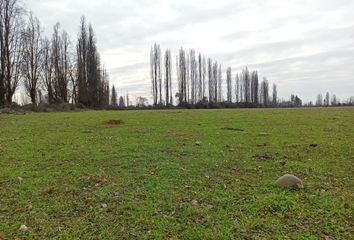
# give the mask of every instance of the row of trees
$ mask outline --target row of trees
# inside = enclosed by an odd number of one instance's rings
[[[270,88],[268,80],[265,78],[260,82],[257,71],[250,71],[247,67],[240,73],[233,76],[231,66],[226,69],[226,101],[223,97],[224,90],[223,72],[222,67],[218,62],[204,56],[200,53],[197,55],[194,49],[187,51],[181,48],[176,59],[176,65],[178,85],[178,91],[175,95],[180,106],[190,105],[207,104],[211,105],[228,104],[228,105],[235,104],[247,106],[273,106],[277,105],[277,86],[273,83],[272,90],[272,95],[270,95]],[[163,55],[160,46],[155,43],[151,48],[150,63],[152,90],[153,102],[154,106],[160,105],[171,106],[173,102],[172,83],[172,59],[170,50],[166,49]]]
[[[278,99],[278,89],[276,84],[270,85],[269,81],[264,77],[260,80],[257,71],[251,71],[246,67],[239,73],[233,74],[231,67],[226,68],[225,75],[221,66],[218,62],[206,57],[192,49],[188,51],[182,48],[179,51],[176,58],[176,76],[178,83],[177,91],[173,95],[172,88],[172,61],[171,52],[168,48],[162,53],[160,45],[155,43],[151,48],[150,60],[153,106],[169,106],[173,105],[173,96],[175,96],[178,106],[190,106],[203,107],[207,106],[236,107],[290,107],[313,106],[349,106],[354,105],[354,96],[345,101],[341,102],[335,94],[326,93],[324,98],[322,94],[318,94],[315,104],[311,102],[304,103],[299,96],[292,94],[288,100]]]
[[[315,106],[327,106],[327,107],[332,105],[333,106],[337,106],[341,104],[340,101],[335,94],[332,95],[332,97],[328,91],[323,98],[323,95],[321,93],[317,95],[316,102]]]
[[[23,82],[24,89],[33,104],[44,101],[50,103],[68,103],[81,104],[88,107],[101,107],[109,105],[109,83],[107,71],[101,66],[100,59],[96,44],[96,38],[92,26],[87,24],[84,16],[81,20],[79,36],[76,45],[72,43],[68,34],[65,30],[61,30],[59,23],[55,24],[51,38],[43,36],[43,29],[38,18],[31,13],[27,13],[26,11],[18,0],[0,0],[0,106],[12,105],[13,97],[21,82]]]

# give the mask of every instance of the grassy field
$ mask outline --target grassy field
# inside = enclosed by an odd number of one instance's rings
[[[107,111],[68,113],[37,113],[22,115],[0,115],[0,239],[327,239],[353,239],[354,165],[354,108],[330,108],[324,109],[203,110],[139,111],[111,112]],[[305,190],[283,190],[275,187],[275,181],[285,173],[295,174],[304,180]],[[28,227],[28,232],[18,230],[23,223]],[[123,120],[124,124],[116,124],[110,120]]]

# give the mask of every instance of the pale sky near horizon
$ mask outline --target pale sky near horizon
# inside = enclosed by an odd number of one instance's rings
[[[316,95],[328,91],[336,94],[341,100],[354,95],[354,0],[220,0],[216,1],[202,0],[32,0],[24,0],[27,9],[32,11],[40,19],[46,34],[50,36],[54,24],[59,21],[63,29],[67,30],[75,44],[81,15],[85,15],[87,19],[93,26],[96,33],[102,60],[110,74],[111,83],[118,87],[119,94],[129,92],[132,98],[139,96],[150,97],[149,54],[151,45],[155,42],[160,43],[162,49],[171,48],[174,60],[180,46],[186,49],[192,48],[221,63],[224,71],[231,65],[234,74],[246,66],[253,70],[258,70],[261,77],[266,76],[270,82],[278,85],[280,97],[288,99],[292,92],[305,101],[315,101]]]

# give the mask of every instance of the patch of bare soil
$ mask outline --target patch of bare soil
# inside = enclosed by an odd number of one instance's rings
[[[222,128],[222,130],[235,131],[241,131],[242,132],[246,130],[238,128],[224,127],[226,128]]]
[[[110,119],[112,120],[107,120],[103,122],[103,124],[108,125],[120,125],[124,124],[124,121],[117,119],[118,120]]]
[[[252,156],[253,160],[257,161],[261,161],[274,160],[275,158],[275,156],[273,154],[269,153],[261,153],[259,154],[255,154],[253,157]]]
[[[262,137],[269,136],[270,134],[265,132],[261,132],[257,134],[257,136]]]
[[[188,156],[188,154],[184,152],[177,152],[173,151],[171,152],[167,152],[168,155],[174,157],[179,157],[177,158],[182,157]]]
[[[192,134],[189,134],[185,132],[177,130],[169,130],[163,134],[164,136],[169,137],[179,137],[191,135]]]

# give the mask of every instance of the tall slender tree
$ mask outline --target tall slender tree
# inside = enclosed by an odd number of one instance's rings
[[[77,52],[77,70],[78,92],[78,102],[82,104],[87,105],[89,104],[88,85],[87,61],[88,57],[88,32],[86,20],[84,16],[81,19],[79,35],[76,48]]]
[[[37,99],[37,95],[39,87],[39,80],[41,69],[41,64],[43,52],[41,34],[42,30],[38,18],[34,17],[32,13],[30,13],[28,23],[23,34],[22,46],[23,60],[23,66],[24,84],[26,92],[31,100],[32,104],[36,104]]]
[[[178,88],[179,90],[178,95],[179,101],[179,105],[182,105],[188,102],[187,87],[187,76],[188,78],[187,60],[185,51],[182,47],[179,51],[179,54],[177,60],[178,81]]]
[[[42,72],[43,83],[43,87],[47,92],[47,99],[48,103],[54,103],[54,90],[53,77],[52,48],[50,40],[46,38],[45,38],[42,43],[43,51],[42,64],[41,68]]]
[[[171,52],[168,48],[165,52],[164,59],[164,78],[165,96],[165,102],[167,107],[171,105],[172,105],[172,69],[171,56]]]
[[[273,106],[277,106],[278,100],[277,86],[274,82],[273,86],[272,101]]]
[[[227,75],[226,73],[227,77],[226,79],[227,83],[227,101],[229,104],[232,103],[232,70],[230,66],[227,70]]]
[[[20,65],[22,61],[22,53],[21,49],[22,45],[21,41],[23,38],[21,37],[23,30],[23,18],[22,18],[24,10],[19,1],[17,0],[0,0],[0,106],[4,106],[6,104],[11,104],[13,96],[18,86],[21,73],[21,69]]]
[[[114,85],[113,84],[111,91],[112,91],[111,94],[111,105],[116,107],[117,105],[118,107],[117,98],[117,93]]]
[[[155,43],[151,49],[150,56],[150,69],[152,86],[153,100],[155,106],[159,103],[163,102],[162,101],[162,95],[161,70],[161,50],[159,45]]]

